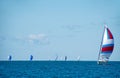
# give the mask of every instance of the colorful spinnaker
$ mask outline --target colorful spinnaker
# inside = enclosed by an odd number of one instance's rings
[[[104,63],[108,62],[109,58],[111,55],[113,51],[114,47],[114,40],[113,36],[111,32],[107,26],[105,26],[102,40],[99,53],[98,58],[98,64]]]

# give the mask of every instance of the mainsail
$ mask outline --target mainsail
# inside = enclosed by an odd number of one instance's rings
[[[9,62],[10,61],[12,60],[12,56],[10,54],[8,57]]]
[[[111,32],[108,28],[109,27],[105,26],[102,40],[99,53],[98,59],[98,63],[102,62],[106,62],[110,59],[109,58],[111,55],[113,51],[114,45],[114,40],[113,36]]]
[[[65,56],[65,61],[67,61],[67,56]]]
[[[33,59],[33,56],[31,54],[30,56],[30,61],[34,60]]]
[[[58,60],[58,56],[56,56],[55,61],[57,61]]]

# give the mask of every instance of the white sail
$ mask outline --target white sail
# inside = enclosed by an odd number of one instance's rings
[[[55,61],[57,61],[58,60],[58,56],[56,56]]]
[[[77,60],[80,61],[80,56],[79,57],[78,55]]]

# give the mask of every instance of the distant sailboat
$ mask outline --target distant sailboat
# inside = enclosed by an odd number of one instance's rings
[[[109,61],[109,57],[110,57],[113,51],[114,45],[114,40],[113,36],[111,32],[108,28],[109,27],[105,26],[103,35],[101,44],[99,53],[98,58],[97,64],[98,63],[99,64],[103,64]]]
[[[77,60],[80,61],[80,56],[78,56]]]
[[[12,56],[10,54],[8,57],[9,62],[10,61],[12,60]]]
[[[58,60],[58,56],[56,56],[55,61],[57,61]]]
[[[65,61],[67,61],[67,56],[65,56]]]
[[[30,56],[30,61],[34,60],[33,59],[33,56],[31,54]]]

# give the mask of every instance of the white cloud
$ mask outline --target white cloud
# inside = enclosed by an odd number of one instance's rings
[[[29,39],[34,40],[42,40],[46,38],[46,35],[44,34],[32,34],[28,36]]]
[[[48,44],[49,43],[48,36],[47,38],[46,34],[31,34],[27,37],[27,41],[32,44],[37,44],[41,45]]]
[[[26,36],[22,36],[10,37],[5,37],[0,35],[0,42],[1,40],[0,45],[2,44],[6,44],[6,42],[11,44],[20,45],[48,45],[50,43],[48,38],[46,34],[39,33],[41,34],[31,34]]]

